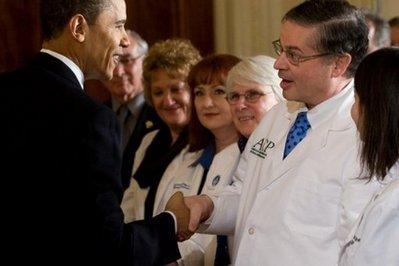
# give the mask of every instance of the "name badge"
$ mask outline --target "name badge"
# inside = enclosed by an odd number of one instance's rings
[[[183,182],[184,183],[175,183],[173,187],[175,189],[185,189],[190,190],[191,188],[192,187],[188,184]]]

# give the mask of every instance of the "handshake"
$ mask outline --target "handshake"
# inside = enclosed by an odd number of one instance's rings
[[[195,232],[198,228],[199,224],[209,218],[213,210],[214,206],[212,200],[208,196],[204,195],[184,197],[182,192],[175,192],[172,196],[168,201],[165,208],[165,211],[170,211],[175,215],[177,222],[177,240],[181,242],[190,238]]]

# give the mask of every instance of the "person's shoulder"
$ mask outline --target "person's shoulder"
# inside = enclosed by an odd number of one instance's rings
[[[203,153],[204,149],[202,149],[195,151],[189,151],[189,145],[188,145],[180,152],[179,157],[181,161],[181,162],[185,162],[185,163],[190,165],[192,164],[201,157],[202,153]]]
[[[46,58],[48,58],[40,54],[37,57],[26,65],[16,70],[1,75],[0,81],[4,87],[12,87],[17,89],[13,90],[13,94],[20,95],[24,93],[31,93],[31,94],[46,98],[47,96],[56,97],[59,93],[63,98],[66,91],[80,91],[79,83],[72,73],[67,67],[62,65],[62,62],[56,62],[55,66],[58,66],[58,70],[53,69],[44,63]]]
[[[212,165],[216,164],[225,168],[234,167],[235,167],[235,163],[234,162],[240,157],[241,153],[239,146],[237,142],[234,142],[220,151],[216,154],[215,155],[213,160]],[[226,162],[230,162],[227,165]]]
[[[13,97],[13,95],[15,95],[19,94],[23,95],[20,90],[17,89],[17,87],[21,87],[22,90],[27,90],[27,86],[18,86],[21,81],[21,76],[23,73],[23,69],[17,69],[17,70],[5,72],[5,73],[0,74],[0,85],[2,88],[2,92],[3,100],[5,96],[6,101],[8,96],[9,97]]]
[[[101,119],[109,121],[116,119],[114,112],[110,108],[103,104],[95,101],[89,96],[85,92],[83,88],[76,84],[63,79],[56,76],[50,75],[47,80],[47,89],[43,89],[44,97],[51,101],[53,106],[53,110],[60,110],[61,113],[65,113],[72,117],[75,117],[79,120],[89,120],[94,119],[101,120]]]
[[[39,76],[39,74],[38,69],[32,68],[30,64],[24,66],[14,70],[5,72],[1,74],[0,75],[0,83],[3,88],[14,87],[20,87],[20,89],[25,89],[26,91],[29,87],[28,84],[32,85],[34,82],[35,78]],[[13,90],[14,94],[20,90]]]
[[[386,204],[390,204],[389,203],[395,206],[399,209],[399,178],[397,177],[394,179],[388,184],[383,188],[383,192],[381,196],[383,198],[389,202]]]
[[[227,156],[225,155],[235,156],[239,156],[241,153],[238,145],[237,142],[234,142],[226,147],[218,153],[215,156],[219,155],[223,157]]]
[[[395,219],[399,219],[399,179],[395,178],[385,185],[375,194],[374,193],[373,199],[370,204],[370,208],[368,216],[373,216],[377,219],[388,219],[386,218],[392,219],[396,217]],[[381,182],[386,182],[385,180]]]
[[[175,171],[178,169],[182,171],[186,171],[187,168],[191,168],[201,155],[203,150],[196,151],[192,152],[189,151],[189,147],[188,145],[184,148],[183,148],[179,154],[175,156],[169,165],[166,172],[170,173],[171,172],[175,174]]]
[[[0,80],[3,81],[10,81],[16,79],[18,79],[20,76],[24,71],[26,67],[25,67],[10,71],[7,71],[0,74]]]

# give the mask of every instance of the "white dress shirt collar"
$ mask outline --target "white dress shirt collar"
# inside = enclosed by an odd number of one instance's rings
[[[80,84],[82,89],[83,89],[84,75],[81,69],[70,59],[54,51],[47,49],[42,48],[40,52],[46,53],[60,60],[69,67],[74,74],[78,80],[79,84]]]
[[[299,112],[308,111],[307,116],[308,120],[310,124],[313,129],[327,120],[330,119],[333,114],[337,112],[337,111],[344,101],[351,100],[349,101],[354,101],[354,82],[352,78],[347,85],[337,94],[309,110],[306,106],[304,106],[298,109],[297,112],[292,113],[288,116],[294,120]],[[347,114],[350,118],[350,113]]]
[[[141,109],[144,104],[145,100],[144,98],[144,94],[143,92],[133,98],[128,104],[127,102],[127,106],[129,110],[132,114],[136,114]],[[116,98],[111,96],[112,105],[112,109],[116,112],[122,104]]]

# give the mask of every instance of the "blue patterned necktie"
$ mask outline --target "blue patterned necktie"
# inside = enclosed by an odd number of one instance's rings
[[[287,137],[285,146],[283,159],[285,159],[288,155],[302,139],[306,136],[307,130],[311,127],[307,118],[307,112],[299,112],[296,119],[289,132]]]

